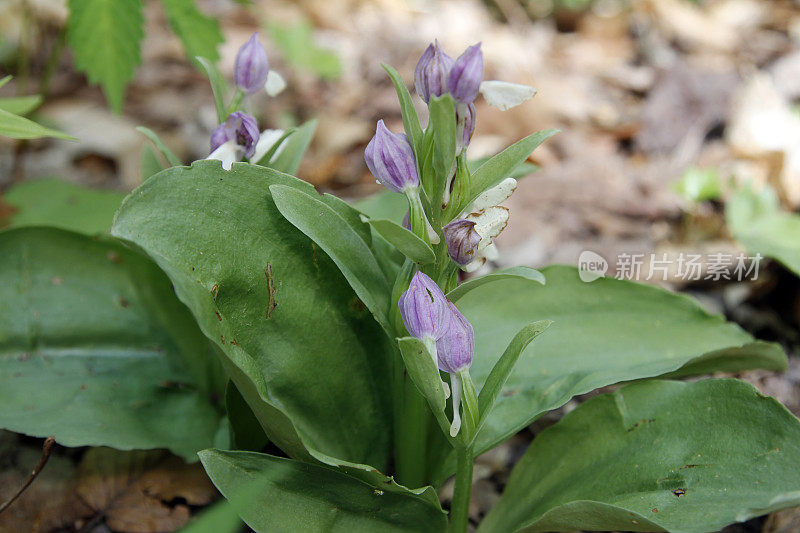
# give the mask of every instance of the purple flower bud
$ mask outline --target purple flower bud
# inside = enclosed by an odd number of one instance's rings
[[[434,44],[429,45],[421,57],[415,69],[415,84],[416,90],[420,97],[427,103],[432,95],[437,97],[447,92],[450,73],[454,63],[453,59],[444,52],[436,41]]]
[[[229,140],[226,123],[222,123],[215,127],[211,134],[211,152],[213,152],[223,144]]]
[[[444,334],[436,342],[438,362],[438,368],[450,374],[454,374],[470,366],[473,358],[474,342],[474,333],[473,328],[469,322],[458,310],[455,305],[448,301],[448,308],[451,314],[449,322],[449,327]]]
[[[377,124],[376,133],[365,149],[365,159],[368,167],[377,180],[388,189],[397,192],[402,192],[408,188],[418,186],[419,182],[413,150],[404,134],[396,134],[389,131],[381,119]]]
[[[456,106],[457,131],[459,135],[458,140],[460,147],[464,148],[468,146],[475,129],[475,108],[474,103],[470,103],[465,106],[462,104]]]
[[[240,49],[235,60],[234,75],[235,84],[242,90],[250,94],[256,93],[263,88],[266,82],[269,71],[269,62],[265,49],[258,40],[258,31],[251,36],[251,37]]]
[[[463,219],[457,219],[444,226],[443,231],[449,255],[455,263],[461,266],[465,266],[475,259],[477,250],[481,237],[474,228],[476,224],[475,222]]]
[[[481,44],[479,43],[466,49],[462,55],[457,58],[450,73],[448,86],[450,92],[455,100],[462,103],[471,103],[476,98],[483,75],[483,55],[480,48]]]
[[[245,157],[249,158],[253,156],[255,148],[260,136],[260,132],[255,118],[244,113],[238,111],[229,115],[226,121],[215,128],[211,135],[211,152],[213,152],[220,146],[226,142],[233,141],[243,150]]]
[[[400,297],[398,304],[401,316],[406,327],[411,335],[421,340],[429,339],[434,341],[441,337],[448,329],[451,314],[446,297],[437,284],[428,276],[418,270],[412,279],[409,288]]]

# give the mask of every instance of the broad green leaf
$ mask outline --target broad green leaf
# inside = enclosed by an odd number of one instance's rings
[[[10,226],[51,226],[87,234],[105,233],[109,230],[114,214],[122,201],[124,194],[116,191],[91,189],[53,178],[19,182],[4,194],[4,201],[17,210],[10,218]]]
[[[459,309],[475,327],[475,355],[471,372],[478,389],[484,384],[493,366],[518,331],[531,322],[547,319],[555,321],[546,333],[523,352],[476,441],[476,452],[487,450],[511,436],[543,413],[565,404],[570,398],[610,384],[659,376],[681,370],[702,360],[705,372],[715,363],[729,371],[756,368],[783,370],[786,365],[786,357],[779,345],[757,341],[735,324],[725,322],[723,317],[707,313],[691,298],[651,286],[605,277],[589,283],[581,282],[576,268],[555,266],[543,270],[548,284],[544,286],[525,280],[511,278],[484,285],[462,296],[458,302]]]
[[[0,232],[0,405],[0,428],[41,437],[52,434],[65,446],[109,446],[124,450],[167,448],[189,460],[194,460],[196,451],[212,444],[221,420],[221,410],[213,404],[212,396],[222,392],[216,350],[200,332],[187,308],[177,300],[166,276],[148,259],[109,238],[93,238],[62,230],[47,228],[19,228]]]
[[[800,504],[800,422],[774,399],[763,396],[749,384],[735,380],[709,380],[693,383],[658,381],[634,384],[585,402],[538,436],[514,469],[503,496],[478,529],[487,532],[525,531],[532,532],[595,530],[714,532],[733,522],[740,522],[775,510]]]
[[[140,126],[135,129],[146,136],[155,146],[168,162],[172,166],[181,166],[183,163],[167,146],[154,131],[144,126]]]
[[[268,440],[255,415],[233,383],[228,382],[225,393],[225,401],[226,411],[230,425],[231,441],[233,448],[239,450],[260,451],[267,445]]]
[[[391,66],[383,64],[383,67],[390,77],[395,87],[400,104],[402,117],[405,131],[409,141],[415,152],[419,156],[423,134],[418,116],[409,92],[400,74]]]
[[[294,457],[314,458],[334,464],[361,463],[382,469],[388,464],[391,427],[391,399],[386,393],[389,387],[391,346],[332,260],[279,212],[270,193],[270,185],[286,185],[313,192],[310,184],[260,166],[238,163],[225,172],[218,161],[197,161],[190,167],[174,167],[154,176],[125,199],[111,232],[142,247],[170,277],[181,300],[189,307],[204,333],[223,350],[225,367],[272,442]]]
[[[447,294],[447,299],[454,303],[469,292],[488,283],[501,280],[518,278],[537,282],[543,285],[546,283],[544,275],[539,271],[529,267],[519,266],[495,271],[479,277],[469,279],[461,283]]]
[[[277,47],[281,50],[286,61],[296,68],[308,70],[325,80],[337,79],[340,75],[342,68],[340,60],[336,52],[319,47],[314,43],[313,28],[310,22],[304,20],[290,26],[283,24],[274,24],[269,27],[270,36]]]
[[[293,175],[297,174],[301,161],[311,142],[317,125],[317,120],[313,119],[299,126],[285,142],[282,150],[275,158],[274,162],[270,163],[270,168],[288,174]]]
[[[142,7],[141,0],[69,0],[69,8],[70,12],[67,29],[67,40],[75,57],[76,67],[87,74],[90,83],[100,83],[112,109],[119,114],[121,110],[125,86],[133,76],[134,68],[140,64],[140,42],[144,34]]]
[[[199,11],[193,0],[161,0],[168,19],[173,30],[182,42],[187,56],[192,60],[199,56],[207,58],[213,62],[220,58],[216,48],[225,41],[216,19],[205,15]]]
[[[211,59],[197,55],[196,59],[205,70],[211,86],[217,113],[217,119],[218,123],[224,122],[227,118],[227,110],[224,102],[228,89],[228,85]]]
[[[248,526],[258,532],[287,531],[318,531],[352,533],[359,532],[443,532],[446,528],[446,519],[437,502],[392,483],[376,487],[331,468],[250,452],[230,452],[206,449],[199,454],[204,467],[217,488],[230,500]]]
[[[388,321],[390,287],[378,263],[368,245],[336,211],[320,200],[291,186],[271,185],[270,190],[274,202],[286,219],[322,248],[337,265],[357,295],[387,332],[393,331]]]
[[[428,129],[432,127],[433,143],[433,167],[436,173],[436,182],[442,189],[454,168],[456,152],[456,118],[453,98],[448,93],[438,97],[431,97],[429,104],[430,115]],[[435,198],[439,198],[439,191],[436,192]]]
[[[407,257],[416,262],[422,264],[427,264],[435,261],[435,254],[429,245],[406,228],[386,219],[369,219],[368,222],[380,235]]]
[[[766,189],[760,193],[755,193],[748,187],[743,187],[735,193],[726,206],[726,220],[733,236],[751,252],[774,258],[800,277],[800,216],[780,209],[777,199],[772,189]]]
[[[534,133],[513,144],[489,159],[474,172],[471,177],[471,187],[469,196],[454,210],[454,214],[458,214],[469,206],[476,197],[509,176],[516,167],[527,159],[534,149],[547,139],[559,131],[554,129],[549,129]]]
[[[31,95],[28,96],[0,98],[0,109],[16,115],[26,115],[35,109],[41,104],[43,99],[40,95]]]
[[[537,337],[550,327],[551,321],[545,320],[532,323],[524,327],[517,333],[490,372],[481,388],[478,400],[480,418],[478,430],[488,416],[524,349]]]
[[[0,135],[17,139],[33,139],[45,137],[51,137],[69,140],[76,140],[74,137],[50,128],[41,125],[28,119],[9,112],[0,108]]]

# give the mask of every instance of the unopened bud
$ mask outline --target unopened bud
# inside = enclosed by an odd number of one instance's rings
[[[474,230],[476,223],[473,221],[462,219],[457,219],[444,226],[443,231],[449,255],[454,262],[461,266],[465,266],[475,259],[478,246],[481,240],[481,236]]]
[[[240,49],[235,60],[234,75],[235,84],[243,91],[249,94],[255,93],[264,87],[266,82],[269,71],[269,63],[266,51],[258,40],[258,33],[256,32],[251,37]]]
[[[387,129],[384,123],[381,119],[377,124],[376,133],[365,149],[365,157],[366,163],[376,180],[390,190],[397,192],[403,192],[408,189],[420,185],[413,151],[405,135],[393,133]]]
[[[479,43],[466,49],[465,51],[455,62],[450,73],[448,87],[450,93],[456,101],[467,104],[473,102],[478,93],[483,74],[483,55]]]
[[[432,96],[438,97],[447,92],[450,74],[452,68],[454,64],[454,60],[444,52],[437,41],[433,44],[429,45],[421,57],[415,69],[415,86],[417,92],[423,100],[427,103]]]

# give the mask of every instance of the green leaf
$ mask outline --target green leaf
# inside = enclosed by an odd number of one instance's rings
[[[471,186],[470,193],[453,213],[457,214],[467,208],[478,195],[507,178],[516,167],[527,159],[534,149],[547,139],[560,130],[549,129],[534,133],[518,141],[492,157],[477,169],[471,176]]]
[[[446,402],[446,394],[438,368],[429,352],[422,341],[413,337],[398,338],[397,340],[406,370],[413,383],[428,403],[445,436],[449,434],[450,424],[445,414]]]
[[[281,50],[286,61],[296,68],[310,71],[324,80],[330,80],[337,79],[341,74],[342,67],[338,55],[333,51],[318,47],[314,41],[313,28],[310,22],[303,20],[293,25],[277,24],[270,25],[269,30],[270,36],[277,47]]]
[[[41,125],[28,119],[9,112],[0,108],[0,135],[17,139],[33,139],[45,137],[51,137],[69,140],[78,140],[73,137],[64,133],[58,131]]]
[[[293,175],[297,174],[301,161],[307,150],[313,138],[318,120],[314,119],[299,126],[285,142],[284,146],[273,162],[269,166],[273,169],[288,174]]]
[[[212,60],[202,56],[197,56],[196,59],[204,69],[208,77],[211,86],[217,113],[217,122],[222,124],[227,118],[227,110],[224,101],[229,89],[228,84],[222,76]]]
[[[13,77],[12,75],[8,75],[0,79],[0,89],[13,79]]]
[[[481,525],[480,531],[540,531],[595,530],[710,532],[775,510],[800,504],[800,422],[775,400],[761,395],[750,385],[736,380],[709,380],[693,383],[658,381],[630,385],[614,393],[602,395],[584,403],[538,436],[514,469],[503,496]]]
[[[531,323],[520,330],[512,340],[487,377],[480,391],[478,401],[480,414],[479,429],[490,413],[524,349],[537,337],[552,325],[552,321],[545,320]]]
[[[216,19],[205,15],[199,11],[193,0],[161,0],[168,19],[173,30],[183,43],[186,54],[192,61],[198,56],[206,58],[214,62],[220,58],[216,48],[225,41]]]
[[[104,233],[109,230],[114,214],[122,201],[124,194],[115,191],[91,189],[53,178],[19,182],[4,194],[4,201],[17,210],[10,218],[10,226],[50,226],[88,234]]]
[[[166,145],[155,132],[148,128],[143,126],[140,126],[135,129],[146,136],[155,146],[161,153],[171,166],[181,166],[183,163]]]
[[[581,282],[576,268],[556,266],[543,269],[548,285],[542,286],[528,280],[511,278],[484,285],[462,296],[458,302],[459,309],[475,327],[475,355],[471,372],[477,387],[482,386],[505,348],[520,329],[536,320],[549,319],[555,321],[546,334],[524,350],[476,441],[476,454],[487,450],[511,436],[543,413],[565,404],[570,398],[611,384],[666,375],[703,360],[704,371],[719,365],[730,371],[757,368],[781,370],[786,367],[786,356],[777,344],[756,341],[739,327],[705,311],[691,298],[655,287],[605,277],[589,283]]]
[[[433,135],[433,165],[436,175],[436,184],[442,183],[439,189],[443,188],[454,167],[456,152],[456,124],[455,107],[453,99],[448,93],[438,97],[431,97],[429,104],[430,115],[429,120],[429,128],[433,128],[431,133],[425,132]],[[435,198],[439,198],[438,190]]]
[[[0,109],[16,115],[26,115],[34,110],[41,104],[43,99],[40,95],[31,95],[28,96],[0,98]]]
[[[713,169],[700,169],[695,167],[691,167],[683,173],[679,181],[673,183],[671,188],[677,193],[690,202],[697,203],[712,200],[717,200],[721,198],[722,194],[722,189],[717,171]]]
[[[230,426],[233,447],[239,450],[260,451],[268,444],[268,440],[256,417],[236,387],[232,382],[228,382],[226,389],[226,410]]]
[[[373,486],[334,469],[267,455],[248,452],[228,452],[216,450],[200,451],[201,460],[212,481],[240,513],[243,520],[256,531],[296,531],[357,532],[443,532],[446,528],[445,516],[436,502],[392,483],[379,487]]]
[[[0,428],[41,437],[52,434],[65,446],[111,446],[122,450],[168,448],[188,460],[195,460],[195,452],[212,444],[222,416],[210,399],[220,388],[218,382],[220,372],[213,345],[202,335],[186,308],[175,297],[168,279],[154,264],[141,255],[108,238],[93,238],[66,231],[47,228],[20,228],[0,232],[0,405]]]
[[[734,238],[747,248],[751,252],[774,258],[800,277],[800,216],[780,209],[778,202],[773,190],[768,188],[757,194],[747,186],[738,190],[728,202],[726,206],[726,220]]]
[[[368,245],[335,210],[316,198],[291,186],[273,185],[269,187],[274,202],[284,217],[322,248],[337,265],[357,295],[387,332],[393,331],[388,321],[390,287]]]
[[[523,178],[539,170],[539,166],[525,160],[511,170],[506,177],[509,177],[517,179]],[[491,156],[487,156],[468,161],[467,164],[470,174],[474,174],[476,170],[491,158]]]
[[[447,299],[454,303],[469,292],[488,283],[501,280],[518,278],[537,282],[544,286],[546,282],[544,275],[539,271],[529,267],[519,266],[495,271],[479,277],[469,279],[461,283],[447,294]]]
[[[219,501],[211,506],[204,509],[197,515],[184,527],[179,531],[182,533],[240,533],[244,527],[238,514],[235,509],[230,503],[223,499]]]
[[[423,133],[420,125],[420,121],[409,92],[400,74],[392,67],[386,64],[382,64],[394,84],[400,104],[402,117],[405,131],[409,141],[416,155],[419,157]]]
[[[76,67],[87,74],[90,83],[100,83],[113,110],[118,114],[121,110],[125,86],[132,77],[135,67],[140,64],[140,42],[144,34],[143,23],[142,4],[140,0],[69,0],[69,8],[70,12],[67,30],[67,40],[74,54]]]
[[[353,202],[353,206],[368,217],[378,219],[387,219],[399,224],[403,219],[408,210],[408,201],[405,195],[384,189],[367,197]]]
[[[313,192],[310,184],[263,167],[238,163],[225,172],[218,161],[197,161],[190,167],[176,167],[159,173],[133,192],[122,204],[111,232],[142,247],[170,277],[181,300],[189,307],[204,333],[225,353],[225,367],[272,442],[294,457],[314,458],[334,464],[361,463],[382,469],[389,463],[392,402],[388,395],[391,348],[387,339],[347,283],[334,262],[279,212],[271,197],[270,185],[286,185]]]
[[[421,264],[427,264],[435,261],[435,255],[431,247],[425,242],[406,228],[386,219],[369,219],[367,222],[385,239],[411,260]]]
[[[148,144],[143,144],[140,159],[142,181],[144,181],[153,175],[159,172],[165,168],[162,164],[158,156],[152,147]]]

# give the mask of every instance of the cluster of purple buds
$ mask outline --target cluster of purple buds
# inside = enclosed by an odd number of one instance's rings
[[[243,157],[250,158],[254,155],[260,134],[255,118],[240,111],[237,111],[229,115],[226,121],[216,127],[211,133],[211,152],[208,158],[221,160],[225,169],[230,170],[233,162],[238,161]]]
[[[432,96],[439,96],[449,92],[458,103],[469,104],[476,99],[483,76],[483,55],[479,43],[470,47],[454,61],[442,50],[437,41],[429,46],[422,55],[415,69],[415,87],[421,98],[427,103]]]
[[[398,304],[403,322],[411,335],[424,342],[438,369],[450,374],[453,399],[453,421],[450,431],[451,436],[456,437],[461,425],[460,408],[461,390],[461,373],[467,371],[473,360],[474,334],[471,324],[446,297],[437,284],[428,276],[418,270],[414,276],[407,291],[401,295]]]
[[[234,82],[241,90],[248,94],[253,94],[265,87],[269,73],[269,63],[266,51],[258,40],[258,33],[256,32],[251,37],[240,49],[235,60],[234,73]]]
[[[457,140],[461,148],[466,147],[469,143],[475,128],[475,108],[473,103],[478,94],[483,76],[483,55],[479,43],[469,47],[454,61],[442,50],[437,41],[429,46],[422,55],[415,69],[415,85],[417,92],[427,104],[431,97],[450,93],[456,102],[456,112],[458,136]]]

